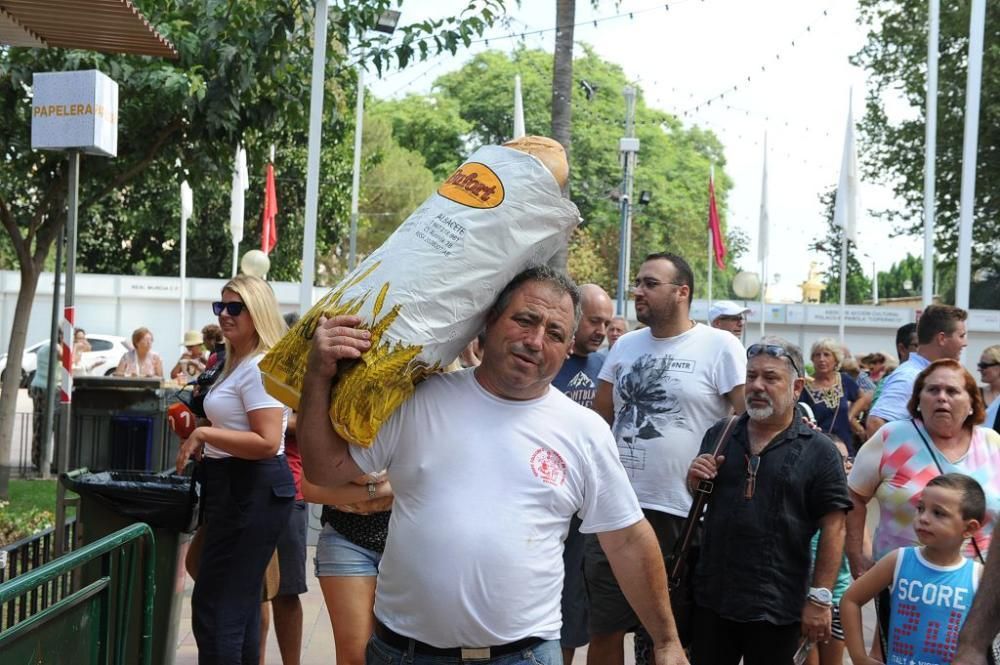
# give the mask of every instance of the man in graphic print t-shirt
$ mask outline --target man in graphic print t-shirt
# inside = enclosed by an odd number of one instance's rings
[[[596,392],[598,377],[605,358],[597,352],[603,343],[613,312],[613,304],[607,293],[597,285],[588,284],[580,286],[582,315],[574,335],[572,351],[552,383],[553,387],[563,392],[580,405],[591,408]],[[589,642],[589,614],[583,567],[584,553],[584,536],[579,530],[581,519],[574,515],[564,546],[563,558],[565,575],[562,597],[563,626],[561,632],[561,643],[564,665],[572,662],[575,649]]]
[[[705,430],[730,412],[743,413],[746,359],[743,347],[731,333],[696,323],[689,318],[694,280],[689,264],[679,256],[664,253],[649,255],[640,267],[633,289],[636,317],[648,327],[623,335],[608,354],[600,375],[594,409],[611,424],[621,459],[641,505],[659,539],[664,556],[670,554],[690,507],[691,497],[685,486],[686,470],[698,452]],[[617,586],[608,562],[596,540],[587,538],[585,569],[591,605],[591,639],[587,661],[593,665],[622,664],[624,634],[636,628],[639,624]],[[636,651],[640,656],[645,643],[641,630],[636,637]],[[690,637],[680,615],[677,624],[683,640]]]

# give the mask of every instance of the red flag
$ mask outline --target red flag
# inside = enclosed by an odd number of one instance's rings
[[[710,177],[709,188],[709,210],[708,229],[712,236],[712,243],[714,256],[716,265],[720,270],[724,270],[726,266],[724,261],[726,254],[726,249],[723,242],[719,215],[717,209],[714,187],[714,182]]]
[[[269,254],[276,244],[277,240],[276,224],[275,220],[278,209],[276,195],[273,164],[269,163],[266,170],[266,181],[263,214],[262,218],[261,249],[265,254]]]

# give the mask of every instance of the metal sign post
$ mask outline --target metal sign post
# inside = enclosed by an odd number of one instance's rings
[[[81,153],[110,157],[117,155],[118,103],[118,86],[113,80],[96,70],[38,73],[33,78],[31,145],[33,149],[67,151],[69,172],[67,200],[65,290],[62,321],[63,341],[61,347],[60,425],[56,443],[59,474],[68,471],[72,428],[71,407],[73,384],[73,343],[75,320],[75,283],[80,167]],[[54,544],[57,556],[65,552],[65,490],[61,483],[57,485],[56,519]]]

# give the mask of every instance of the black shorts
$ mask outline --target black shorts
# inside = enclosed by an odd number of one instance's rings
[[[306,577],[306,540],[308,521],[307,503],[303,500],[296,500],[293,505],[288,523],[279,538],[277,545],[278,558],[280,577],[278,596],[299,595],[307,592]]]
[[[584,575],[584,559],[585,537],[579,530],[581,521],[575,514],[571,521],[569,530],[564,546],[563,558],[565,574],[561,603],[562,623],[560,642],[563,648],[574,649],[589,644],[589,606]]]
[[[620,588],[596,536],[591,534],[586,535],[584,568],[590,603],[590,629],[592,634],[610,633],[622,631],[630,632],[639,625],[639,621]],[[655,510],[643,509],[644,514],[651,525],[657,537],[664,559],[671,553],[674,543],[682,532],[686,517],[681,517]]]

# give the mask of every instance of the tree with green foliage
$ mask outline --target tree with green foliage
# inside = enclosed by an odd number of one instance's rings
[[[634,207],[631,275],[647,253],[669,250],[686,256],[695,270],[697,296],[705,294],[708,181],[711,164],[715,163],[717,200],[725,229],[725,199],[731,183],[725,172],[725,157],[719,139],[709,131],[683,125],[672,115],[647,107],[640,92],[636,113],[636,132],[642,143],[635,176],[635,192],[649,190],[653,197],[648,205]],[[590,100],[580,86],[573,86],[574,121],[572,137],[573,161],[570,173],[570,191],[583,216],[584,226],[571,245],[569,265],[575,277],[599,283],[614,294],[617,284],[619,203],[622,175],[617,144],[623,133],[624,105],[622,90],[628,81],[621,68],[600,58],[586,46],[583,55],[574,61],[573,71],[597,89]],[[406,128],[407,114],[397,112],[393,117],[405,127],[395,133],[404,147],[425,152],[445,152],[459,139],[470,149],[511,139],[514,75],[521,74],[526,133],[545,135],[551,125],[549,100],[552,62],[551,54],[538,50],[520,49],[509,55],[494,50],[478,54],[458,70],[441,76],[434,82],[436,104],[452,102],[469,128],[464,135],[443,127],[432,137],[422,134],[420,144],[406,138],[417,133]],[[745,237],[730,234],[727,240],[729,268],[716,272],[715,297],[729,296],[729,282],[736,272],[735,262],[747,246]],[[383,102],[390,107],[400,102]]]
[[[874,177],[891,182],[898,198],[904,202],[904,209],[883,214],[901,232],[917,236],[923,232],[924,160],[927,77],[927,43],[928,3],[924,0],[860,0],[860,22],[869,26],[868,41],[854,61],[867,70],[869,83],[867,111],[860,128],[866,144],[865,170]],[[942,284],[953,283],[956,260],[965,113],[970,2],[943,3],[940,7],[937,128],[935,242]],[[973,271],[1000,275],[1000,162],[995,155],[1000,139],[1000,25],[1000,3],[988,1],[983,63],[973,230]],[[1000,302],[1000,288],[993,279],[971,287],[970,302],[974,308]],[[884,98],[901,95],[910,108],[904,120],[893,121],[885,109]]]
[[[821,203],[826,210],[827,230],[824,236],[817,239],[810,245],[809,249],[825,255],[829,263],[829,267],[826,272],[826,287],[821,295],[821,303],[840,303],[840,272],[843,236],[844,230],[833,223],[836,188],[820,196]],[[849,241],[847,255],[847,278],[845,298],[847,304],[862,304],[871,299],[872,289],[870,280],[865,276],[864,271],[856,256],[857,247],[853,241]]]
[[[878,271],[878,294],[880,299],[891,298],[912,297],[919,294],[921,289],[923,268],[922,259],[908,253],[905,258],[893,264],[888,271]],[[909,288],[905,287],[909,282]]]
[[[67,170],[63,154],[30,150],[30,89],[34,72],[98,69],[119,83],[119,131],[117,159],[83,158],[79,208],[81,268],[163,271],[175,239],[172,221],[179,218],[178,184],[185,177],[193,184],[198,212],[192,226],[192,276],[218,266],[230,245],[224,224],[234,149],[239,141],[247,146],[251,164],[263,165],[268,145],[278,144],[284,171],[281,241],[274,257],[274,277],[297,278],[299,269],[292,243],[301,236],[301,223],[294,224],[305,172],[305,143],[312,51],[312,4],[293,2],[195,2],[139,0],[139,8],[180,53],[177,61],[76,51],[0,48],[0,113],[10,125],[0,136],[0,221],[6,233],[6,250],[14,255],[21,279],[8,350],[8,369],[0,397],[0,459],[9,459],[17,383],[31,306],[40,272],[64,223]],[[342,5],[334,14],[327,61],[325,142],[335,148],[324,155],[325,179],[320,205],[320,251],[336,242],[341,226],[334,221],[343,219],[346,179],[336,146],[344,143],[347,127],[340,119],[354,78],[347,36],[377,70],[457,50],[492,23],[503,8],[503,0],[469,0],[468,8],[455,17],[402,26],[392,40],[368,33],[393,0],[366,0]],[[7,467],[0,464],[0,499],[7,495]],[[246,210],[259,210],[259,198],[250,195]]]
[[[416,151],[401,147],[393,136],[393,124],[386,118],[374,116],[365,118],[362,160],[367,164],[363,199],[359,206],[358,252],[361,258],[378,248],[412,212],[434,192],[439,179],[426,167],[424,157]]]
[[[391,124],[393,138],[400,144],[420,155],[437,180],[444,180],[458,167],[467,155],[464,137],[471,131],[471,125],[460,115],[458,103],[452,98],[435,93],[427,96],[410,94],[400,100],[375,101],[368,106],[368,115],[374,118],[386,117]]]

